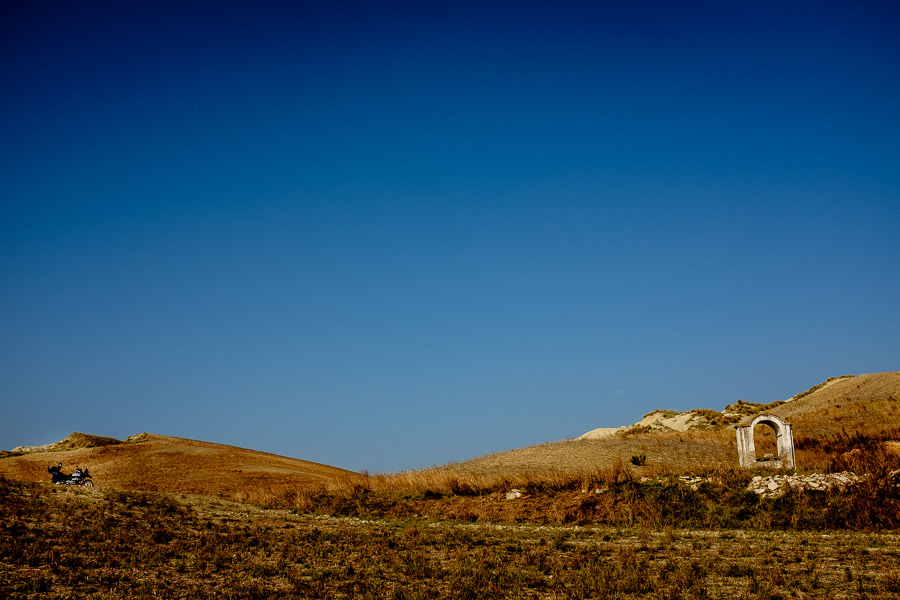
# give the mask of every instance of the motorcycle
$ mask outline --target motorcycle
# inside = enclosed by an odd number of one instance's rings
[[[59,485],[79,485],[87,487],[93,487],[92,477],[87,468],[83,470],[76,466],[76,470],[70,475],[63,474],[61,461],[57,466],[48,467],[48,471],[52,476],[52,483]]]

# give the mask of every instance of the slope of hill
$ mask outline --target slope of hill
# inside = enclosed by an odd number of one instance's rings
[[[124,443],[132,441],[132,437],[124,441],[115,438],[74,432],[61,441],[43,445],[35,446],[20,446],[15,448],[10,451],[0,451],[0,458],[10,455],[40,452],[52,452],[112,445]]]
[[[0,474],[13,479],[32,481],[49,481],[47,467],[62,462],[64,472],[71,472],[76,465],[89,468],[96,485],[118,489],[214,495],[221,495],[244,500],[260,500],[262,495],[289,494],[306,487],[318,487],[356,476],[353,472],[312,462],[214,443],[144,433],[121,441],[82,434],[73,434],[61,442],[42,447],[21,448],[0,459]]]
[[[795,436],[818,437],[833,436],[839,434],[875,434],[884,430],[896,430],[900,425],[900,371],[844,377],[830,380],[769,411],[791,423],[794,428]]]
[[[892,422],[900,426],[900,371],[853,376],[849,375],[832,378],[786,400],[763,404],[738,401],[725,407],[721,412],[710,409],[694,409],[682,412],[667,410],[652,411],[635,424],[614,428],[600,428],[589,431],[576,439],[601,439],[615,435],[674,431],[679,432],[712,430],[748,423],[754,416],[764,412],[779,416],[801,428],[806,435],[818,434],[825,435],[850,431],[861,433],[870,429],[878,430]]]
[[[817,440],[843,438],[848,445],[863,436],[877,442],[900,438],[900,371],[872,374],[832,378],[786,400],[763,404],[740,402],[729,405],[722,411],[699,409],[682,412],[658,410],[647,414],[642,420],[630,426],[592,430],[577,439],[550,443],[479,457],[453,467],[464,471],[495,474],[505,472],[551,473],[576,470],[607,469],[616,464],[623,464],[642,475],[663,471],[675,471],[738,464],[733,426],[749,422],[754,415],[764,412],[780,416],[793,425],[794,439],[811,450],[804,456],[802,450],[798,460],[799,467],[813,464]],[[770,431],[764,426],[758,435],[758,445],[775,444]],[[630,465],[632,457],[640,464]]]
[[[722,410],[696,409],[682,413],[655,410],[634,426],[619,428],[598,439],[583,438],[550,443],[498,453],[434,469],[452,477],[463,475],[502,477],[527,474],[536,478],[621,469],[638,476],[704,470],[738,464],[733,425],[744,423],[761,411],[778,415],[793,425],[800,468],[828,468],[835,456],[852,449],[895,448],[900,436],[900,371],[833,378],[791,398],[765,405],[737,402]],[[123,441],[76,433],[53,445],[17,448],[12,452],[0,453],[0,474],[13,479],[42,482],[50,480],[46,467],[62,462],[67,473],[77,465],[89,467],[97,485],[115,489],[221,495],[240,500],[266,503],[317,490],[356,485],[366,477],[349,471],[306,461],[213,443],[142,433]],[[766,441],[766,427],[756,435],[758,448],[774,440]]]

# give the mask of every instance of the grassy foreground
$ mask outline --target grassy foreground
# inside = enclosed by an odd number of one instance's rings
[[[800,475],[853,472],[853,483],[821,490],[785,488],[777,497],[761,497],[747,489],[754,472],[737,468],[734,430],[715,423],[722,416],[711,410],[708,430],[682,432],[631,432],[610,438],[554,442],[419,471],[374,476],[219,444],[143,433],[123,441],[77,433],[52,446],[0,453],[0,598],[199,598],[520,599],[619,598],[868,599],[900,597],[900,372],[833,378],[782,404],[750,408],[770,411],[792,422]],[[55,487],[45,483],[49,463],[89,465],[98,487],[91,490]],[[776,452],[774,433],[763,425],[755,438],[759,454]]]
[[[473,516],[469,522],[451,518],[404,515],[363,518],[337,514],[373,512],[365,503],[389,497],[388,491],[364,490],[368,500],[353,507],[347,494],[330,495],[331,509],[322,504],[314,511],[271,509],[208,497],[65,488],[0,479],[0,598],[370,598],[374,599],[477,598],[896,598],[900,592],[900,536],[897,531],[818,530],[799,527],[787,520],[765,529],[691,529],[666,525],[658,528],[638,517],[632,526],[605,524],[598,511],[578,523],[542,524]],[[516,503],[497,498],[464,495],[425,499],[437,514],[456,501],[509,506]],[[610,491],[599,495],[561,490],[544,492],[545,502],[574,492],[583,499],[610,497]],[[847,502],[848,494],[828,494],[823,502]],[[676,497],[659,501],[688,507]]]

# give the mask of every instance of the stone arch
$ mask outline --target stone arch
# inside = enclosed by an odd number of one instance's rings
[[[753,435],[753,448],[755,456],[755,460],[759,462],[768,462],[777,459],[781,455],[778,450],[777,433],[777,428],[769,421],[759,422],[752,427]]]
[[[796,466],[795,462],[792,426],[775,415],[763,414],[754,418],[749,425],[736,428],[737,445],[740,465],[747,468],[761,466],[792,469]],[[772,460],[757,460],[754,439],[754,428],[760,424],[767,425],[774,430],[776,438],[777,459]]]

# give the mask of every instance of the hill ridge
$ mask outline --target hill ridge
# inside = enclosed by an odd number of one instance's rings
[[[612,435],[547,443],[479,457],[434,469],[480,475],[549,474],[569,472],[588,473],[603,469],[631,468],[628,457],[639,472],[686,472],[736,463],[735,435],[731,428],[764,410],[792,423],[800,466],[822,464],[822,447],[834,456],[861,447],[876,448],[900,441],[900,371],[879,373],[831,378],[785,401],[762,404],[735,402],[721,411],[703,409],[681,412],[656,410],[629,428],[615,428]],[[264,495],[279,497],[355,483],[366,476],[333,466],[213,442],[146,433],[120,440],[76,432],[59,442],[16,453],[0,453],[0,475],[19,480],[48,482],[47,465],[63,462],[66,470],[78,465],[89,467],[96,485],[120,489],[214,495],[246,500]],[[684,426],[683,432],[675,429],[672,424]]]
[[[126,443],[132,440],[135,436],[122,440],[116,438],[83,433],[79,432],[73,432],[63,439],[59,441],[41,445],[20,445],[8,451],[3,451],[4,455],[19,454],[25,454],[43,452],[57,452],[82,448],[96,447]]]
[[[211,442],[144,432],[123,440],[87,434],[74,433],[63,440],[42,446],[22,447],[19,452],[8,452],[0,458],[0,475],[19,480],[48,482],[47,466],[61,462],[66,473],[76,466],[89,467],[96,486],[126,490],[227,496],[238,500],[294,494],[301,489],[333,485],[359,474],[341,468],[266,452]]]
[[[883,451],[900,439],[900,371],[887,372],[832,378],[784,401],[761,405],[746,403],[747,414],[738,419],[725,417],[724,411],[701,409],[679,413],[675,411],[654,411],[630,428],[600,428],[576,439],[569,439],[485,455],[452,465],[455,470],[482,475],[524,473],[553,475],[562,471],[590,473],[600,469],[634,470],[636,474],[663,472],[694,472],[738,464],[733,426],[744,424],[759,412],[753,407],[761,407],[768,413],[781,417],[792,425],[799,468],[807,468],[813,465],[824,468],[822,447],[839,454],[862,446]],[[694,422],[695,428],[678,431],[665,420],[679,417],[689,425]],[[760,431],[758,442],[763,444],[771,431]],[[718,423],[711,423],[712,418],[720,419]]]
[[[632,424],[618,427],[604,427],[593,429],[579,436],[577,440],[599,439],[614,436],[654,433],[716,430],[747,423],[755,416],[766,412],[779,413],[778,407],[815,395],[842,381],[857,379],[895,375],[900,375],[899,371],[861,375],[844,375],[837,377],[831,377],[812,387],[785,400],[778,400],[768,403],[755,403],[739,400],[726,406],[723,410],[696,408],[681,412],[667,409],[657,409],[646,414],[638,421]]]

